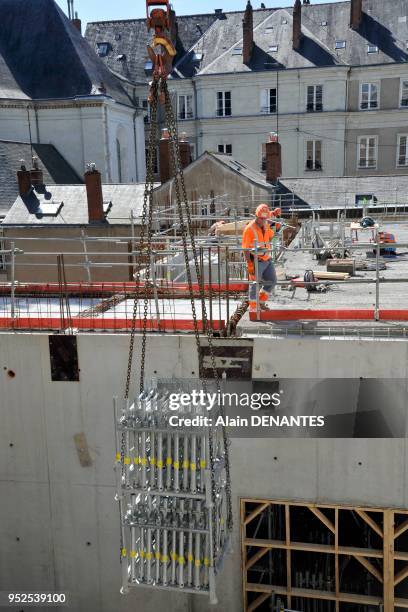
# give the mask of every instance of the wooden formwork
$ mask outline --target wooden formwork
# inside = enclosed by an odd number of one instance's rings
[[[245,612],[252,612],[260,608],[273,594],[286,599],[287,607],[291,608],[293,598],[307,598],[334,602],[336,612],[341,612],[341,604],[365,605],[386,612],[392,612],[396,609],[408,608],[408,599],[396,596],[396,587],[408,578],[408,543],[403,551],[400,538],[408,531],[408,509],[398,509],[320,504],[279,500],[249,499],[241,498],[240,503],[241,546],[243,581],[243,599]],[[309,553],[334,555],[334,589],[329,591],[301,588],[293,586],[291,557],[297,551],[304,551]],[[340,561],[344,556],[352,557],[380,583],[382,595],[377,597],[342,591],[339,571]],[[341,545],[340,541],[339,512],[354,512],[380,539],[383,547],[376,549]],[[321,523],[326,531],[332,534],[333,545],[328,544],[292,541],[291,535],[291,508],[307,508]],[[286,550],[286,586],[252,582],[248,580],[248,572],[272,549]],[[284,514],[285,538],[280,540],[248,537],[248,527],[270,508],[275,511],[279,505]],[[248,596],[251,592],[252,596],[249,604]],[[329,513],[334,516],[334,520],[328,517]],[[382,565],[382,572],[377,568]]]

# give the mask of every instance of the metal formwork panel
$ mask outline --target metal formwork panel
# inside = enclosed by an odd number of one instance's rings
[[[172,411],[169,404],[170,392],[151,389],[141,394],[134,402],[114,400],[117,447],[116,461],[117,497],[120,506],[122,547],[122,592],[126,593],[131,587],[142,586],[209,595],[212,602],[216,602],[215,579],[227,547],[226,509],[226,483],[222,437],[214,427],[175,427],[171,425]],[[206,417],[206,406],[184,406],[178,417]]]

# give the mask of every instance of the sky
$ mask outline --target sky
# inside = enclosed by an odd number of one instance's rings
[[[145,0],[74,0],[74,8],[84,24],[90,21],[97,21],[119,19],[128,19],[145,17]],[[216,8],[221,8],[225,11],[238,10],[245,10],[246,0],[172,0],[172,4],[177,14],[188,14],[212,12]],[[291,0],[263,0],[266,7],[271,8],[282,6],[290,6],[294,2]],[[67,13],[67,0],[56,0],[63,10]],[[335,1],[333,0],[310,0],[314,4],[325,3]],[[259,8],[262,0],[252,0],[252,4],[254,8]]]

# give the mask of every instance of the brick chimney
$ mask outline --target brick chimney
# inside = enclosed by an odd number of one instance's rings
[[[183,169],[187,167],[192,161],[191,156],[191,149],[190,144],[187,137],[183,131],[180,136],[179,140],[179,144],[181,163]]]
[[[362,19],[362,0],[351,0],[350,7],[350,28],[354,30],[358,29],[361,23]]]
[[[26,169],[25,161],[21,160],[21,164],[20,168],[17,172],[17,177],[19,192],[20,197],[25,197],[31,192],[32,188],[30,171]]]
[[[299,50],[301,43],[302,38],[301,23],[301,13],[302,9],[300,0],[295,0],[293,11],[293,39],[292,46],[294,50]]]
[[[266,180],[271,183],[276,183],[279,177],[282,173],[281,152],[281,146],[275,133],[270,133],[268,141],[266,143]]]
[[[159,168],[160,180],[162,184],[166,182],[170,179],[171,173],[170,145],[170,138],[168,129],[164,128],[162,131],[161,138],[159,142]]]
[[[32,162],[32,169],[31,167],[30,173],[31,183],[33,187],[41,187],[44,183],[43,176],[43,172],[41,168],[39,166],[39,161],[37,157],[33,155]]]
[[[79,13],[75,12],[75,17],[71,20],[73,25],[80,33],[82,36],[82,24],[81,19],[78,18],[78,14]]]
[[[95,164],[91,163],[87,165],[87,170],[84,176],[86,188],[88,207],[88,215],[89,223],[99,223],[105,221],[105,216],[103,208],[103,197],[101,176],[100,172],[96,169]]]
[[[253,48],[253,11],[252,6],[249,0],[248,0],[242,23],[243,27],[243,63],[248,64],[251,59]]]

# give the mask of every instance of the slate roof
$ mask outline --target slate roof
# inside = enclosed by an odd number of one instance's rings
[[[376,176],[364,177],[325,177],[280,179],[278,193],[286,193],[293,192],[295,196],[295,207],[309,207],[326,208],[343,207],[354,208],[356,204],[356,196],[375,196],[377,206],[386,203],[391,204],[395,203],[408,205],[408,175]]]
[[[369,65],[385,63],[404,62],[408,60],[406,45],[408,38],[408,0],[363,0],[363,19],[360,27],[356,32],[349,27],[350,15],[350,2],[302,5],[302,40],[300,49],[296,52],[292,48],[292,8],[285,8],[254,11],[254,49],[251,61],[248,66],[242,63],[242,55],[232,55],[233,48],[242,48],[242,21],[243,13],[226,13],[225,19],[215,22],[205,35],[203,59],[196,74],[257,71],[268,69],[283,69],[331,66],[336,65]],[[184,76],[192,75],[191,59],[187,56],[177,67]],[[345,41],[345,49],[335,50],[336,41]],[[378,53],[368,53],[368,44],[378,46]],[[270,51],[270,47],[278,45],[277,52]],[[191,52],[198,51],[200,43],[197,43]]]
[[[33,192],[29,197],[23,199],[18,195],[12,207],[6,216],[2,226],[19,225],[53,225],[57,226],[70,225],[88,225],[88,209],[85,185],[54,185],[46,189],[48,193]],[[108,225],[130,225],[130,213],[133,209],[136,224],[140,224],[145,184],[103,184],[104,205],[111,203],[106,219]],[[59,212],[55,215],[48,215],[40,213],[44,208],[44,204],[53,203]]]
[[[0,215],[5,215],[11,207],[18,194],[18,189],[16,173],[20,166],[20,160],[24,159],[29,166],[31,159],[31,149],[28,143],[15,142],[0,140]],[[45,144],[33,144],[33,154],[39,158],[40,166],[43,171],[44,180],[47,185],[69,183],[82,183],[83,181],[53,145]]]
[[[173,77],[189,77],[197,75],[329,66],[338,65],[367,65],[406,62],[408,58],[406,43],[408,39],[408,0],[363,0],[363,21],[358,31],[350,30],[350,2],[302,5],[302,27],[303,37],[300,49],[296,52],[292,48],[292,5],[287,8],[259,9],[253,11],[254,31],[254,49],[250,65],[243,64],[241,55],[232,55],[233,48],[242,48],[242,22],[244,11],[222,13],[221,17],[213,14],[177,17],[179,29],[178,55],[175,59]],[[124,22],[101,22],[89,24],[85,34],[94,49],[97,42],[110,42],[113,49],[105,61],[111,69],[118,71],[117,54],[126,53],[127,65],[122,67],[125,75],[133,81],[146,82],[144,63],[146,56],[146,43],[150,40],[144,20],[133,20]],[[368,44],[378,46],[378,52],[368,53]],[[345,41],[345,48],[336,50],[336,41]],[[202,61],[194,60],[194,53],[202,53]],[[269,49],[275,45],[279,46],[276,52]],[[197,27],[196,22],[201,26],[202,35]]]
[[[147,30],[145,18],[134,20],[124,20],[88,23],[86,29],[85,36],[91,47],[96,53],[97,43],[107,42],[110,46],[109,54],[103,60],[108,67],[115,72],[119,73],[134,83],[145,83],[148,78],[144,69],[145,62],[148,58],[146,49],[153,36]],[[213,22],[217,20],[217,16],[213,13],[177,17],[178,33],[176,47],[177,51],[176,62],[192,47]],[[126,59],[121,61],[117,59],[119,55],[124,55]]]
[[[54,0],[0,0],[0,98],[27,99],[67,98],[79,96],[101,95],[99,88],[103,82],[107,94],[119,102],[130,105],[130,100],[118,79],[111,73],[59,7]]]

